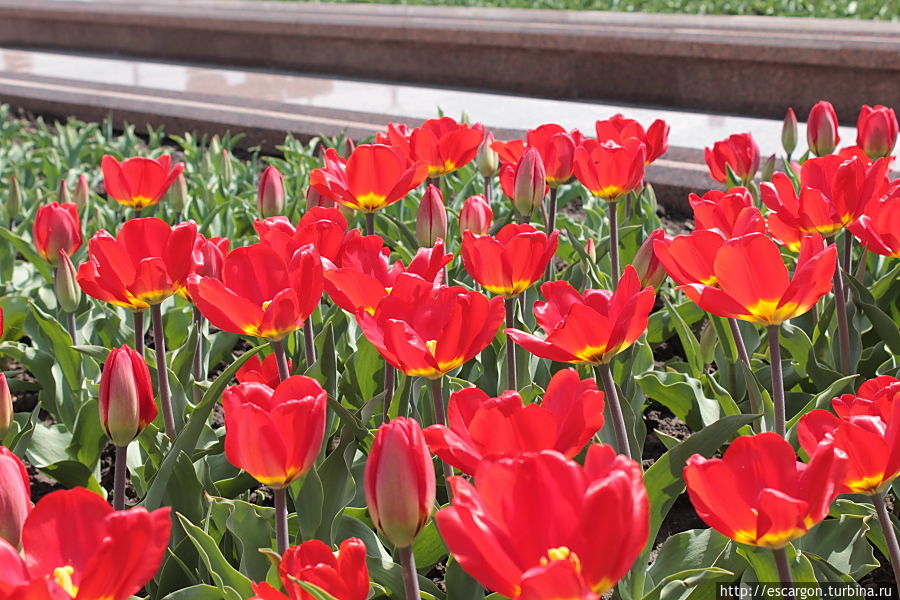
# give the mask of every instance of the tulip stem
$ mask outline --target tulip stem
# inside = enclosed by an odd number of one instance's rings
[[[779,325],[768,325],[767,330],[770,353],[772,386],[773,390],[773,397],[775,412],[775,432],[782,437],[785,437],[786,431],[785,395],[783,377],[779,336]]]
[[[779,575],[779,583],[791,585],[793,581],[792,573],[785,548],[780,548],[772,550]]]
[[[290,371],[287,360],[283,340],[270,340],[270,344],[276,356],[276,362],[279,374],[279,377],[282,381],[290,377]]]
[[[507,386],[508,390],[518,390],[517,381],[516,356],[516,347],[511,338],[507,335],[506,343],[507,365],[507,373],[508,377]],[[505,298],[506,320],[506,328],[515,328],[515,308],[516,298]]]
[[[387,423],[389,420],[389,413],[394,393],[394,390],[396,371],[394,367],[385,361],[384,382],[384,388],[383,411],[382,423]]]
[[[196,384],[205,379],[204,372],[203,343],[203,317],[201,312],[195,306],[193,317],[197,337],[194,352],[192,363],[192,374],[194,382],[193,395],[195,403],[201,399],[202,395],[201,390]]]
[[[286,488],[278,488],[273,490],[274,494],[276,534],[276,540],[277,550],[280,555],[284,554],[288,547],[288,521],[286,497]]]
[[[405,596],[406,600],[419,600],[420,596],[418,578],[412,546],[397,548],[401,565]]]
[[[114,465],[113,506],[114,510],[123,510],[125,507],[125,490],[127,466],[127,446],[116,446]]]
[[[896,584],[900,593],[900,545],[888,510],[884,502],[883,493],[876,493],[872,497],[885,538],[890,556],[890,560],[893,570]]]
[[[446,414],[443,395],[442,384],[442,378],[438,378],[431,380],[431,389],[434,406],[435,418],[436,423],[442,425],[446,425]],[[442,473],[447,487],[448,498],[452,495],[449,485],[449,477],[452,476],[452,469],[446,461],[441,460]]]
[[[304,346],[307,368],[311,367],[316,360],[316,352],[314,338],[314,333],[312,321],[312,315],[309,316],[303,328],[304,336]]]
[[[833,281],[834,281],[834,289],[835,307],[838,323],[838,332],[841,370],[841,374],[846,375],[850,375],[850,341],[846,299],[843,281],[842,269],[840,265],[836,265]]]
[[[844,230],[844,250],[842,263],[844,272],[846,272],[848,276],[852,274],[852,244],[853,238],[849,231],[850,230]],[[845,288],[845,297],[849,298],[849,288]]]
[[[143,359],[145,350],[144,341],[144,315],[143,311],[136,311],[133,313],[134,335],[134,349]]]
[[[612,278],[611,288],[614,292],[617,287],[619,276],[619,260],[618,237],[617,204],[613,202],[608,203],[609,211],[609,226],[610,230],[609,237]]]
[[[365,217],[366,235],[375,235],[375,212],[366,212]]]
[[[492,177],[483,177],[483,193],[488,204],[490,205],[492,201]]]
[[[555,229],[555,225],[557,209],[557,187],[551,187],[550,190],[548,206],[546,217],[545,228],[548,235]]]
[[[170,393],[163,322],[160,304],[154,304],[151,308],[157,366],[157,377],[161,404],[163,411],[165,430],[170,440],[174,440],[177,434],[175,425]]]
[[[624,454],[630,458],[634,458],[630,446],[624,416],[617,391],[615,382],[612,373],[610,363],[601,363],[596,367],[604,390],[607,404],[610,408],[615,436],[617,449],[620,454]]]
[[[76,338],[77,334],[77,330],[75,316],[74,312],[67,312],[66,315],[68,332],[71,338],[72,346],[77,344]]]

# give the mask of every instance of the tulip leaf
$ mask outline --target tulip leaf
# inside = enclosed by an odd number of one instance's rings
[[[772,550],[759,547],[739,545],[736,552],[746,559],[751,568],[746,570],[742,578],[742,583],[767,583],[780,582],[780,579]],[[815,574],[810,560],[795,548],[793,544],[788,544],[785,550],[793,579],[795,584],[816,582]]]
[[[273,510],[256,506],[247,502],[236,500],[215,499],[215,503],[229,507],[230,513],[226,520],[226,526],[240,550],[240,563],[239,570],[252,580],[261,581],[265,579],[269,566],[268,558],[256,550],[265,548],[269,546],[274,536],[271,523],[274,523]],[[266,516],[261,515],[260,511],[265,511]]]
[[[225,558],[214,539],[208,534],[181,514],[176,512],[177,517],[186,534],[198,551],[206,569],[212,579],[220,590],[225,593],[227,588],[231,588],[239,593],[241,598],[248,598],[253,594],[250,580],[233,567]]]
[[[824,520],[811,529],[808,533],[794,542],[795,546],[811,559],[815,557],[827,563],[838,572],[848,575],[857,581],[879,565],[873,553],[872,547],[867,540],[867,535],[870,529],[870,518],[844,514],[840,518]]]
[[[83,380],[81,374],[81,355],[72,348],[70,336],[58,322],[40,309],[32,301],[29,305],[31,312],[43,333],[49,339],[52,350],[53,356],[61,369],[65,378],[69,390],[78,390],[82,388]]]
[[[677,335],[682,344],[690,370],[690,374],[695,378],[700,377],[704,370],[704,362],[700,345],[696,337],[666,296],[662,297],[672,319]]]
[[[8,241],[12,247],[34,266],[37,271],[48,281],[54,281],[54,276],[53,271],[47,261],[34,249],[33,245],[11,231],[4,227],[0,227],[0,237]]]
[[[445,580],[447,592],[446,600],[483,600],[485,593],[484,588],[473,578],[469,574],[465,572],[456,560],[451,559],[447,565]]]
[[[72,439],[67,448],[68,454],[91,469],[95,466],[107,441],[106,435],[101,424],[97,399],[91,398],[82,405],[78,412],[72,432]]]
[[[448,551],[436,527],[436,523],[432,520],[422,530],[416,538],[413,544],[413,551],[416,564],[419,569],[430,567],[447,555]]]
[[[720,404],[715,400],[706,398],[701,381],[687,375],[671,371],[662,372],[658,371],[650,371],[636,378],[643,393],[648,397],[664,405],[693,430],[698,430],[718,420],[721,413]]]
[[[289,579],[296,583],[301,587],[315,600],[337,600],[336,598],[318,586],[309,582],[303,581],[298,579],[292,575],[288,575]]]
[[[788,420],[786,424],[789,439],[794,439],[796,435],[794,428],[798,421],[806,414],[815,409],[826,409],[830,408],[830,401],[851,385],[857,376],[855,375],[850,375],[836,380],[823,391],[814,397],[799,411]]]
[[[109,349],[103,346],[91,345],[76,345],[71,348],[95,359],[99,362],[104,362],[110,351]]]
[[[223,595],[219,588],[204,584],[200,584],[177,590],[165,596],[162,600],[221,600]]]
[[[678,496],[684,491],[685,487],[682,472],[688,458],[694,454],[701,454],[708,457],[714,453],[742,427],[754,421],[759,415],[731,415],[722,418],[698,431],[674,448],[663,454],[643,475],[650,503],[650,534],[648,540],[648,547],[654,540],[663,520]]]
[[[854,298],[872,325],[877,334],[896,355],[900,355],[900,329],[895,321],[878,307],[875,300],[870,291],[853,277],[844,277],[849,284]]]
[[[661,546],[655,560],[647,571],[648,583],[653,584],[653,589],[643,596],[644,600],[659,600],[664,586],[673,581],[682,581],[696,577],[700,572],[711,571],[707,577],[727,576],[733,578],[740,575],[745,567],[745,561],[734,553],[734,543],[723,535],[711,529],[694,529],[672,535]]]

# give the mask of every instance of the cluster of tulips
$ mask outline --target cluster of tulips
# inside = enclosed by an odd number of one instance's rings
[[[614,380],[612,362],[645,334],[659,284],[667,274],[701,310],[723,320],[743,363],[751,365],[738,320],[767,328],[771,361],[773,416],[768,419],[758,385],[748,376],[754,433],[737,437],[720,458],[689,457],[683,481],[699,517],[735,542],[773,550],[782,581],[792,580],[785,547],[824,519],[839,493],[868,494],[877,508],[895,571],[900,565],[896,539],[883,496],[900,471],[900,381],[888,374],[864,382],[855,393],[799,417],[797,435],[806,463],[785,438],[787,421],[778,329],[834,292],[844,375],[851,375],[846,278],[854,276],[853,249],[900,258],[900,181],[888,178],[898,121],[891,108],[863,107],[856,146],[840,149],[835,111],[824,101],[809,114],[807,154],[793,162],[798,126],[792,110],[784,121],[785,170],[755,181],[761,158],[750,133],[734,135],[706,150],[710,176],[728,188],[689,197],[695,220],[692,233],[673,237],[660,229],[647,236],[630,265],[619,265],[617,204],[636,201],[644,186],[644,170],[668,148],[668,126],[660,120],[646,128],[620,115],[596,124],[596,138],[549,123],[529,131],[522,140],[497,141],[482,127],[442,117],[412,129],[394,123],[372,143],[353,146],[345,159],[335,148],[324,151],[324,166],[311,171],[306,211],[296,224],[285,217],[286,187],[277,168],[268,167],[259,181],[257,243],[231,249],[229,239],[204,236],[192,220],[172,225],[154,216],[129,218],[115,234],[100,230],[88,242],[87,259],[76,268],[70,259],[84,242],[76,204],[55,202],[38,208],[32,237],[37,252],[56,269],[55,292],[74,346],[78,332],[74,312],[83,294],[133,315],[134,344],[111,349],[105,359],[99,391],[99,419],[116,452],[112,507],[96,494],[80,488],[50,493],[32,508],[26,466],[5,447],[0,453],[0,600],[50,598],[123,600],[140,591],[162,562],[172,527],[169,509],[124,508],[128,445],[162,414],[162,430],[174,445],[181,433],[170,395],[162,304],[175,295],[193,304],[195,324],[267,342],[272,352],[250,351],[223,394],[226,459],[274,491],[278,577],[252,586],[257,598],[364,600],[371,593],[364,541],[352,536],[336,550],[316,539],[290,546],[286,489],[313,469],[329,440],[331,412],[341,404],[312,374],[298,374],[285,348],[301,330],[307,368],[317,360],[311,315],[326,301],[346,311],[385,362],[381,423],[368,446],[362,483],[371,523],[399,555],[407,600],[421,597],[412,546],[432,517],[453,560],[487,590],[520,600],[597,599],[616,585],[648,549],[651,517],[641,464]],[[609,206],[610,289],[580,289],[555,278],[557,191],[574,180]],[[139,213],[184,190],[183,165],[168,158],[107,158],[101,164],[107,196]],[[484,192],[461,201],[458,246],[469,281],[447,282],[449,220],[440,179],[474,161],[484,181]],[[493,398],[477,388],[460,389],[443,401],[446,376],[483,352],[499,335],[506,347],[505,391]],[[408,263],[391,259],[390,243],[376,234],[376,214],[424,184],[414,232],[420,247]],[[398,374],[430,380],[433,416],[425,429],[414,415],[391,417]],[[522,397],[516,346],[543,360],[595,369],[591,378],[569,365],[556,370],[538,403]],[[493,177],[519,216],[517,223],[494,224]],[[0,374],[0,440],[12,421],[12,401],[5,377]],[[192,374],[199,394],[208,375],[199,336]],[[146,311],[154,337],[156,388],[145,358]],[[541,333],[523,329],[516,312],[531,310]],[[522,307],[525,291],[540,282],[541,301]],[[348,227],[356,211],[364,215],[365,231]],[[614,445],[596,442],[605,426]]]

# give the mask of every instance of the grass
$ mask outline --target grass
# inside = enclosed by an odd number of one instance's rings
[[[755,15],[832,18],[852,18],[900,21],[900,0],[679,0],[326,0],[337,3],[370,3],[416,5],[463,6],[581,10],[604,10],[632,12],[731,15]],[[317,0],[293,0],[298,1],[321,1]]]

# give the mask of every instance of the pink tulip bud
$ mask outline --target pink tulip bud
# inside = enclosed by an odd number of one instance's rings
[[[416,222],[416,237],[421,247],[432,247],[438,239],[446,238],[448,225],[446,210],[441,192],[435,185],[428,185],[418,208]]]
[[[528,147],[524,152],[516,168],[514,181],[513,196],[513,203],[517,211],[522,215],[530,218],[542,204],[546,187],[546,180],[545,171],[542,159],[536,148]]]
[[[857,123],[857,144],[872,160],[890,155],[895,145],[898,135],[898,119],[893,109],[879,105],[872,107],[864,105],[861,110]]]
[[[666,274],[664,267],[658,259],[654,251],[654,240],[663,240],[666,235],[664,230],[660,228],[652,232],[646,239],[637,252],[632,263],[639,276],[641,287],[651,286],[658,287],[662,282]]]
[[[460,212],[459,221],[460,232],[464,232],[468,230],[477,235],[483,235],[488,234],[492,223],[493,212],[489,204],[484,195],[478,194],[467,198]]]
[[[82,174],[79,177],[77,185],[74,194],[74,202],[79,210],[82,210],[86,208],[88,204],[90,195],[90,187],[86,176]]]
[[[596,246],[595,242],[593,238],[588,238],[585,244],[584,249],[586,253],[592,262],[596,262],[597,258],[596,251]]]
[[[793,108],[788,108],[787,112],[784,118],[781,137],[783,148],[788,155],[792,154],[796,148],[798,133],[798,123],[796,115]]]
[[[15,548],[19,548],[21,544],[21,534],[23,524],[32,509],[29,476],[23,463],[7,447],[0,447],[0,537],[8,542]]]
[[[364,492],[370,515],[379,531],[397,547],[409,547],[429,519],[435,500],[435,475],[430,453],[420,426],[415,420],[398,417],[380,427],[377,432],[365,467],[364,480]]]
[[[3,373],[0,373],[0,444],[11,428],[13,421],[13,411],[12,398],[6,377]]]
[[[809,147],[813,154],[819,157],[832,153],[840,141],[837,116],[831,103],[827,101],[820,101],[810,111],[807,124],[807,138]]]
[[[495,142],[492,132],[486,132],[484,139],[478,148],[475,159],[476,167],[481,175],[486,178],[491,177],[496,173],[499,168],[499,154],[490,146]]]
[[[282,214],[284,210],[285,198],[285,193],[282,175],[275,166],[270,165],[265,170],[259,181],[257,200],[260,214],[265,218]]]
[[[60,204],[71,203],[71,196],[65,179],[61,179],[58,186],[57,191],[57,202]]]
[[[157,411],[148,367],[142,356],[124,344],[121,348],[113,349],[107,357],[101,376],[99,406],[101,422],[103,427],[113,444],[119,447],[127,446],[156,417]]]

